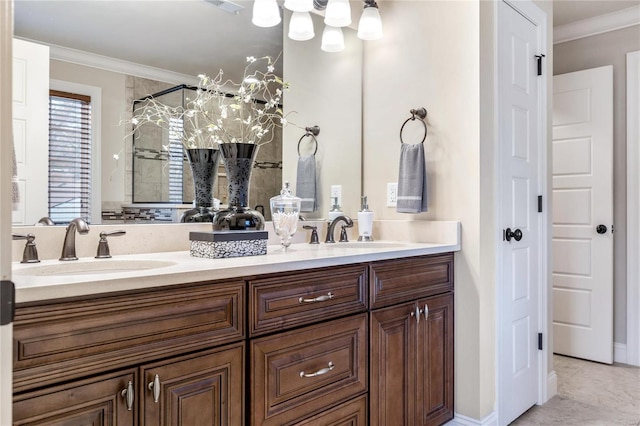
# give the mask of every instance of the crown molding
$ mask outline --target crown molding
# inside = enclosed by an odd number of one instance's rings
[[[44,43],[39,41],[22,38],[24,40],[36,43],[48,45],[50,48],[50,58],[57,60],[114,72],[130,75],[173,84],[183,84],[198,85],[198,78],[190,75],[179,73],[114,58],[52,44]]]
[[[636,5],[628,8],[587,19],[555,27],[553,33],[553,43],[557,44],[624,28],[640,24],[640,5]]]

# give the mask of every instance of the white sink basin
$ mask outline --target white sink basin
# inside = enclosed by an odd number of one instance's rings
[[[147,270],[161,268],[175,265],[176,262],[155,260],[118,260],[103,259],[97,260],[61,262],[54,264],[44,265],[26,266],[20,269],[13,269],[12,275],[29,276],[58,276],[81,275],[96,275]]]

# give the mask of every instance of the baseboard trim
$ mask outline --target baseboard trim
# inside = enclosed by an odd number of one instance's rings
[[[446,422],[446,426],[495,426],[497,423],[497,414],[495,411],[480,420],[465,416],[459,413],[455,413],[454,419],[447,423]]]
[[[556,373],[555,370],[554,370],[549,373],[548,372],[547,383],[547,397],[545,402],[552,398],[557,394],[558,390],[558,378]]]
[[[614,362],[627,364],[628,362],[627,349],[627,345],[626,344],[614,342]]]

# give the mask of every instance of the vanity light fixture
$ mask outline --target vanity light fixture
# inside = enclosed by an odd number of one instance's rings
[[[349,0],[284,0],[284,7],[293,12],[290,19],[288,36],[291,40],[304,41],[312,39],[315,35],[313,24],[310,13],[313,9],[325,11],[324,16],[325,28],[323,32],[321,50],[328,52],[338,52],[345,49],[344,36],[341,28],[351,24],[351,9]],[[377,40],[383,36],[381,20],[377,2],[373,0],[364,0],[364,9],[358,25],[357,37],[363,40]],[[254,0],[252,23],[258,26],[267,27],[275,26],[281,22],[280,12],[278,6],[277,0]]]
[[[280,11],[276,0],[255,0],[253,7],[252,23],[259,27],[273,27],[281,22]]]
[[[358,28],[357,37],[363,40],[376,40],[382,38],[383,33],[381,20],[377,4],[375,0],[365,0],[364,10],[359,22]]]

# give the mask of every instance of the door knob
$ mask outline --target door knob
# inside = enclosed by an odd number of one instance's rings
[[[596,232],[599,234],[605,234],[607,231],[607,227],[605,225],[601,224],[599,224],[596,228]]]
[[[516,229],[512,231],[511,228],[507,228],[504,232],[504,239],[506,239],[506,241],[510,242],[512,238],[516,241],[520,241],[521,240],[523,235],[521,230],[520,229]]]

